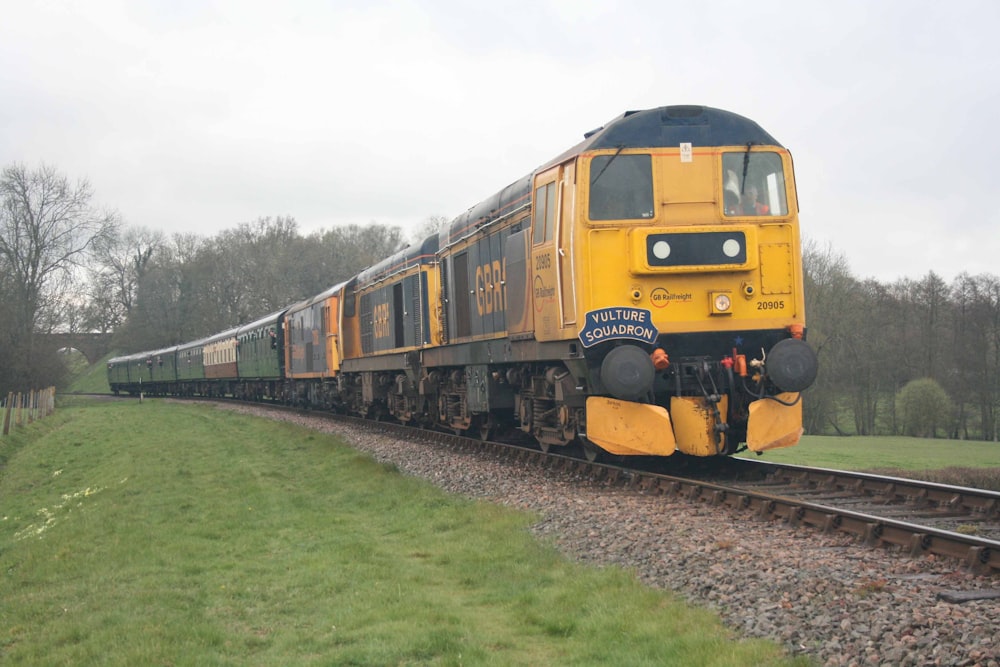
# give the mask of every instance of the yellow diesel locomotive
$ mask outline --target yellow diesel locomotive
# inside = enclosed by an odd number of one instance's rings
[[[730,112],[699,106],[672,106],[626,113],[587,135],[581,143],[456,218],[440,233],[360,274],[344,286],[341,301],[342,358],[336,382],[324,396],[351,411],[486,435],[515,427],[533,436],[541,447],[580,445],[591,456],[603,450],[618,455],[720,455],[794,445],[802,433],[800,392],[815,380],[817,358],[806,343],[799,231],[791,155],[754,122]]]

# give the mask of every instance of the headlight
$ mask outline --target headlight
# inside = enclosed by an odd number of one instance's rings
[[[722,246],[722,250],[724,255],[729,258],[734,258],[740,255],[742,248],[741,242],[734,238],[730,238],[725,240]]]

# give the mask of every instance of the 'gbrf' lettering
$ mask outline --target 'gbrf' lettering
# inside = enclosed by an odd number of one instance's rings
[[[477,309],[480,316],[504,311],[504,266],[496,259],[491,263],[487,263],[476,267],[476,293]]]
[[[376,339],[389,337],[389,303],[382,303],[376,304],[373,310],[373,332]]]

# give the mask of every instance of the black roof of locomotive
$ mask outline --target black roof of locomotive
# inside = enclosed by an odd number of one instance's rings
[[[436,260],[436,254],[438,250],[438,235],[434,234],[424,239],[418,244],[412,244],[395,253],[388,258],[360,272],[357,277],[357,283],[366,286],[414,266],[429,263]]]
[[[583,142],[572,149],[578,151],[614,148],[649,147],[678,147],[681,143],[688,142],[694,147],[743,146],[748,144],[781,146],[777,141],[754,121],[731,112],[704,106],[667,106],[654,109],[635,111],[627,111],[604,126],[586,134]]]
[[[442,247],[461,239],[479,227],[519,209],[529,198],[533,174],[589,150],[640,148],[679,147],[681,143],[691,143],[693,148],[702,147],[762,145],[781,147],[779,143],[755,122],[738,114],[706,106],[677,105],[637,111],[627,111],[603,126],[584,135],[584,140],[502,190],[474,206],[451,221],[442,236]]]

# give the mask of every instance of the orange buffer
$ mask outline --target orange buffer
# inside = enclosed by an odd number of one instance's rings
[[[747,437],[747,448],[757,452],[796,445],[804,431],[802,427],[802,402],[799,398],[801,394],[788,392],[776,396],[783,402],[767,399],[760,399],[750,404]]]
[[[602,397],[588,397],[587,402],[587,438],[609,453],[617,455],[647,455],[668,456],[674,453],[676,446],[670,416],[663,407]]]

